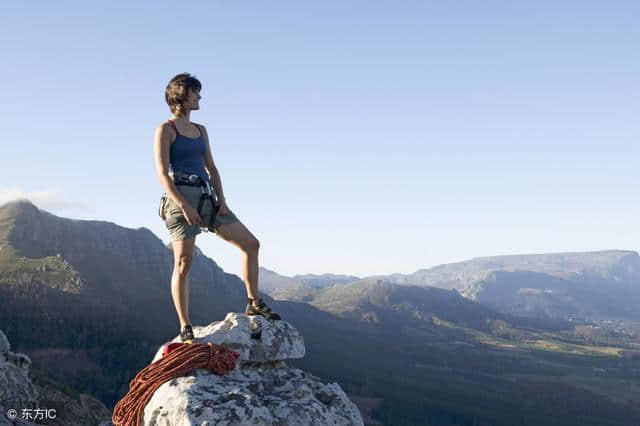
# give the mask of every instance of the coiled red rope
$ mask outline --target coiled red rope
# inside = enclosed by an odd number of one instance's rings
[[[222,346],[209,342],[205,344],[194,343],[190,344],[183,344],[170,352],[165,356],[147,366],[138,373],[130,383],[130,388],[127,394],[115,405],[111,421],[117,426],[138,426],[142,425],[145,407],[156,390],[164,383],[174,378],[186,375],[197,368],[207,369],[218,375],[226,374],[235,368],[239,353]]]

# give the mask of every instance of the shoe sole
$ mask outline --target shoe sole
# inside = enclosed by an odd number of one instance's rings
[[[245,312],[246,315],[251,316],[261,316],[266,319],[270,321],[277,321],[281,320],[281,317],[277,318],[273,318],[272,316],[268,316],[268,317],[262,314],[253,313],[249,313]]]

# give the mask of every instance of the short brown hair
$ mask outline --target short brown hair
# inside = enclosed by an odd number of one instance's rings
[[[181,73],[172,78],[166,88],[165,95],[165,99],[171,110],[170,111],[178,116],[183,116],[186,112],[184,107],[184,103],[187,98],[188,90],[191,89],[194,91],[200,91],[202,86],[200,82],[196,77],[191,75],[188,73]]]

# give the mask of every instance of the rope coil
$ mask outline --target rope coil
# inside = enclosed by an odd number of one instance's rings
[[[129,392],[115,405],[112,420],[115,426],[139,426],[143,424],[144,409],[156,390],[164,383],[174,378],[186,375],[197,368],[203,368],[209,370],[218,375],[224,375],[235,368],[239,353],[222,346],[209,342],[205,344],[201,343],[184,344],[173,350],[166,355],[142,369],[130,383]]]

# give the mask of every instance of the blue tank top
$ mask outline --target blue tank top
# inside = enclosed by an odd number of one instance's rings
[[[170,168],[173,172],[178,171],[183,173],[199,175],[205,181],[210,183],[209,176],[205,168],[205,144],[200,126],[197,126],[200,133],[199,138],[193,138],[187,137],[179,133],[173,121],[169,120],[169,124],[173,127],[176,132],[176,136],[175,140],[170,146]]]

